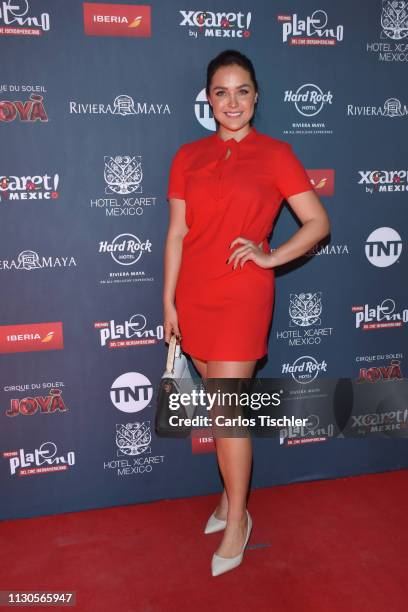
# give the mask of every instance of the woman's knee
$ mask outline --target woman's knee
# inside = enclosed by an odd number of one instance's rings
[[[256,360],[250,361],[207,361],[207,378],[251,378],[254,372]]]

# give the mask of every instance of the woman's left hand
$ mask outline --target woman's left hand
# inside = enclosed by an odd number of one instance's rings
[[[243,246],[238,247],[230,256],[227,261],[227,264],[234,262],[233,269],[236,269],[239,264],[241,268],[244,266],[245,262],[250,260],[263,268],[268,268],[272,267],[272,258],[270,253],[264,253],[262,246],[262,242],[258,245],[251,240],[242,237],[238,237],[232,241],[230,248],[237,244],[241,244]]]

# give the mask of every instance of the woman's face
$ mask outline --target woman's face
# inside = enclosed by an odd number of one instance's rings
[[[249,72],[240,66],[236,65],[219,67],[214,74],[211,82],[208,100],[212,108],[214,116],[221,126],[229,130],[234,131],[240,130],[248,124],[254,113],[254,106],[257,100],[258,94],[257,94]]]

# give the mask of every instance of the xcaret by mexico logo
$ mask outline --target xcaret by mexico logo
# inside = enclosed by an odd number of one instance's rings
[[[59,194],[57,190],[59,185],[59,174],[50,175],[44,174],[45,175],[25,176],[19,176],[13,175],[5,176],[0,175],[0,202],[19,200],[54,200],[58,198]]]
[[[390,170],[381,169],[383,170],[372,169],[370,170],[358,170],[359,177],[358,184],[363,186],[365,188],[365,192],[371,194],[379,192],[379,193],[392,192],[403,192],[408,191],[408,169]]]
[[[111,36],[134,37],[151,37],[151,7],[147,5],[114,4],[100,3],[83,3],[85,35],[94,36]]]
[[[0,326],[0,353],[8,353],[38,351],[49,350],[59,350],[64,348],[63,343],[63,330],[61,322],[54,322],[50,323],[25,324],[21,325],[4,325]]]
[[[244,13],[242,12],[217,12],[209,11],[179,10],[182,20],[179,25],[183,27],[189,27],[188,32],[189,36],[197,38],[199,37],[246,38],[250,37],[250,26],[252,18],[251,12]]]

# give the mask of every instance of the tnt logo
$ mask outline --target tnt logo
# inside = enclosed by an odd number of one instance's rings
[[[203,88],[199,93],[196,98],[195,105],[194,109],[196,118],[201,125],[206,129],[212,131],[216,131],[216,124],[213,115],[211,107],[207,99],[206,92]]]
[[[153,388],[149,379],[141,373],[135,372],[128,372],[118,377],[113,383],[110,392],[110,397],[112,402],[116,408],[124,412],[129,413],[137,412],[143,410],[151,401],[153,394]]]
[[[387,227],[384,227],[375,229],[368,237],[365,246],[365,252],[370,263],[377,267],[388,267],[395,263],[400,257],[402,250],[402,241],[400,235],[394,229]]]

